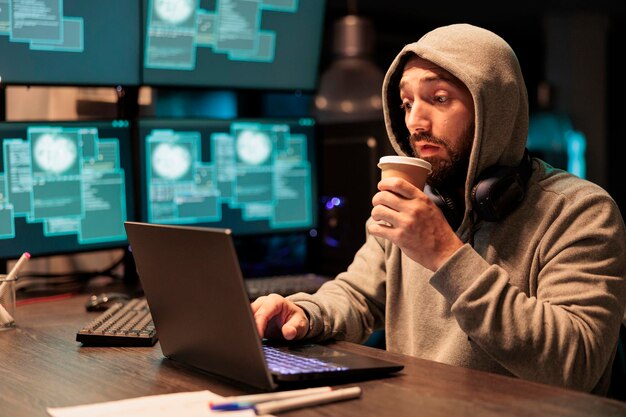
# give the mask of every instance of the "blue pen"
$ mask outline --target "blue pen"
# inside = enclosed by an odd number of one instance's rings
[[[235,411],[249,409],[255,409],[255,404],[248,402],[233,402],[229,403],[211,405],[211,411]]]

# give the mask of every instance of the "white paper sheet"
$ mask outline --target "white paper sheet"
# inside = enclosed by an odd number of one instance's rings
[[[223,397],[208,391],[189,392],[159,395],[141,397],[123,400],[66,407],[47,407],[48,414],[53,417],[109,417],[113,416],[136,417],[199,417],[214,416],[219,414],[223,417],[227,414],[230,417],[251,417],[256,416],[253,410],[244,410],[224,413],[212,412],[209,408],[209,402]]]

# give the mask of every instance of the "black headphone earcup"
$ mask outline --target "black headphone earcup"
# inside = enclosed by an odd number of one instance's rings
[[[423,192],[429,197],[442,212],[448,223],[453,230],[457,230],[462,221],[464,213],[462,209],[463,205],[458,204],[452,197],[433,188],[428,185],[426,185]]]
[[[525,197],[527,185],[532,174],[532,160],[528,151],[526,151],[519,165],[514,167],[502,166],[494,166],[485,170],[479,177],[471,191],[471,197],[473,201],[473,209],[479,219],[491,222],[501,220],[515,209]],[[451,227],[455,230],[459,227],[463,219],[465,207],[464,202],[454,201],[453,194],[438,190],[426,185],[424,191],[443,213]]]
[[[502,219],[515,209],[523,199],[525,195],[525,185],[519,173],[519,169],[507,167],[498,167],[484,173],[473,188],[471,193],[474,204],[473,208],[476,212],[479,218],[486,221],[497,221]]]

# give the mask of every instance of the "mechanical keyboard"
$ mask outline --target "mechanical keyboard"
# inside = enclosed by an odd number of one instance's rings
[[[249,278],[245,279],[245,283],[248,293],[249,300],[253,300],[261,296],[272,293],[276,293],[280,295],[285,296],[299,292],[314,293],[325,282],[330,278],[312,274],[304,274],[302,275],[288,275],[254,278]]]
[[[134,298],[126,302],[117,302],[77,332],[76,340],[84,345],[103,346],[153,346],[158,339],[156,331],[145,298]]]

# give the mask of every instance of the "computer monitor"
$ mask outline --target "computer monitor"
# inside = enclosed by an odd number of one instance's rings
[[[123,0],[90,1],[82,0],[0,0],[0,75],[2,84],[17,85],[92,85],[96,86],[139,85],[141,73],[141,4],[137,1]]]
[[[304,268],[310,259],[310,248],[318,221],[318,183],[316,127],[313,119],[309,118],[224,120],[206,119],[138,119],[140,171],[141,220],[152,223],[175,224],[230,228],[237,244],[243,271],[245,276],[264,275],[294,271]]]
[[[2,192],[0,196],[0,259],[14,259],[29,251],[33,256],[71,253],[127,247],[127,241],[123,225],[125,220],[134,218],[133,173],[131,146],[131,131],[128,120],[58,122],[0,122],[0,184]]]
[[[152,223],[199,225],[230,228],[235,235],[262,234],[298,230],[308,230],[316,227],[317,217],[316,213],[317,175],[315,156],[314,121],[309,118],[289,119],[238,119],[234,120],[194,119],[139,119],[138,124],[141,167],[141,211],[143,220]]]
[[[190,86],[257,89],[286,89],[313,90],[317,83],[325,4],[325,0],[143,0],[144,10],[144,45],[143,84],[155,86]]]

